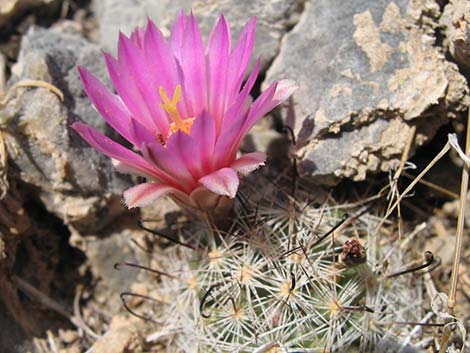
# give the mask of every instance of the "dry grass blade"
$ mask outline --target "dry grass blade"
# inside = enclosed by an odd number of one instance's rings
[[[419,182],[419,183],[424,185],[449,197],[453,199],[459,199],[459,195],[445,188],[435,184],[427,180],[423,179],[422,178]],[[416,177],[406,172],[404,172],[401,174],[407,178],[412,179]]]
[[[16,83],[10,87],[6,95],[1,94],[0,107],[5,106],[17,88],[25,88],[29,87],[38,88],[43,88],[47,89],[57,95],[62,103],[64,100],[64,94],[60,89],[53,85],[47,82],[38,80],[23,80]]]
[[[469,166],[467,163],[463,163],[461,183],[460,194],[460,203],[456,234],[456,240],[454,250],[454,254],[451,278],[451,283],[449,291],[447,311],[449,315],[453,315],[456,302],[456,294],[458,282],[458,277],[461,257],[463,233],[464,227],[469,177]],[[446,329],[442,337],[441,342],[440,353],[444,353],[446,350],[450,339],[451,333],[450,329]],[[465,151],[465,155],[468,156],[470,151],[470,108],[468,112],[467,123],[466,142]]]
[[[7,151],[5,142],[2,129],[1,131],[0,129],[0,200],[4,198],[7,193],[9,188],[8,175],[8,162]]]
[[[465,216],[469,177],[469,168],[468,164],[464,163],[462,173],[460,195],[460,206],[457,226],[456,235],[456,240],[454,252],[454,258],[451,279],[451,285],[449,293],[449,300],[448,304],[449,312],[452,316],[455,304],[457,285],[459,267],[460,263]],[[466,143],[465,152],[468,157],[470,150],[470,110],[469,108],[467,123]]]

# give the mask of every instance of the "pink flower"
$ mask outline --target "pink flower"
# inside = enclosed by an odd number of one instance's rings
[[[153,22],[149,20],[146,29],[137,28],[129,38],[120,33],[117,60],[108,54],[104,54],[109,73],[117,94],[112,93],[96,78],[83,67],[78,68],[86,92],[98,111],[115,130],[134,146],[135,152],[120,145],[91,127],[81,123],[74,123],[73,127],[91,146],[113,159],[119,171],[145,177],[148,181],[124,191],[124,198],[128,207],[144,206],[167,194],[183,206],[198,209],[209,209],[235,197],[239,183],[239,176],[250,172],[264,164],[266,156],[260,152],[249,153],[238,157],[237,152],[242,139],[256,121],[290,96],[297,87],[293,82],[287,80],[273,83],[253,102],[249,94],[257,78],[260,67],[259,59],[243,87],[241,87],[253,48],[256,19],[252,19],[247,23],[235,45],[231,49],[231,37],[229,27],[222,14],[212,31],[208,43],[204,46],[198,25],[193,15],[187,16],[181,12],[167,41]]]

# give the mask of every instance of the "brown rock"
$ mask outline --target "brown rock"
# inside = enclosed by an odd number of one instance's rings
[[[465,68],[470,69],[470,2],[466,0],[451,0],[446,6],[441,18],[441,23],[445,28],[445,33],[447,37],[449,49],[451,53],[458,63],[464,66]]]
[[[20,15],[29,9],[41,6],[45,6],[52,7],[56,6],[61,2],[58,0],[2,0],[0,3],[0,26],[3,26],[7,25],[9,21],[16,17]]]

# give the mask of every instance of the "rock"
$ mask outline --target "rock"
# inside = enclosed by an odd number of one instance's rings
[[[18,16],[23,13],[29,9],[41,6],[47,6],[51,8],[56,7],[61,2],[58,0],[2,0],[0,3],[0,26],[6,26],[10,20]]]
[[[130,351],[128,349],[135,339],[135,335],[132,329],[128,327],[120,327],[120,328],[113,330],[108,331],[106,334],[96,341],[93,345],[87,352],[92,353],[125,353]]]
[[[470,2],[467,0],[451,0],[445,7],[441,19],[441,24],[444,26],[450,52],[457,62],[467,69],[470,69]]]
[[[449,63],[434,45],[435,39],[432,35],[439,7],[431,0],[416,1],[412,0],[365,0],[345,2],[340,0],[317,0],[306,7],[298,24],[284,39],[280,53],[267,73],[266,83],[283,78],[295,79],[301,87],[293,97],[293,114],[287,121],[294,129],[297,136],[296,154],[299,160],[299,170],[305,175],[311,176],[320,183],[333,184],[345,176],[354,180],[364,180],[367,172],[387,171],[398,165],[412,126],[417,126],[413,149],[432,138],[438,128],[465,108],[468,101],[468,90],[465,79],[459,73],[455,64]]]
[[[112,295],[117,308],[122,307],[121,302],[117,294],[123,291],[128,290],[137,278],[141,271],[125,266],[120,266],[117,270],[113,265],[126,262],[133,263],[139,263],[137,259],[130,242],[132,238],[131,231],[127,229],[123,230],[122,229],[114,233],[109,234],[103,239],[90,240],[86,242],[86,248],[84,251],[88,259],[88,264],[95,278],[100,278],[100,285],[105,286],[110,292],[110,297],[106,299],[108,305]]]
[[[48,209],[66,222],[81,230],[91,230],[100,228],[116,214],[125,209],[120,205],[121,193],[129,184],[127,177],[115,173],[110,160],[86,144],[70,127],[74,121],[82,120],[109,134],[110,130],[105,122],[93,108],[82,87],[76,67],[80,63],[88,68],[104,81],[108,82],[100,49],[78,35],[33,27],[23,38],[18,63],[13,69],[13,74],[8,84],[10,89],[7,104],[0,113],[0,125],[3,129],[8,152],[13,164],[20,172],[20,179],[38,188],[36,192]],[[64,94],[64,103],[51,89],[32,87],[11,88],[15,84],[27,80],[37,80],[52,84]]]
[[[159,1],[147,0],[94,0],[94,5],[100,29],[102,45],[113,52],[116,52],[118,34],[119,30],[127,34],[131,33],[135,27],[145,25],[147,17],[151,18],[158,26],[168,33],[179,11],[183,8],[188,14],[191,9],[198,20],[203,34],[207,36],[219,15],[223,12],[229,22],[232,32],[236,37],[251,16],[257,16],[258,21],[254,59],[261,55],[265,64],[271,61],[278,52],[281,39],[295,20],[299,9],[298,0],[275,0],[267,2],[263,0],[251,0],[233,1],[229,0],[211,1],[202,1],[180,0],[176,1],[164,0]]]

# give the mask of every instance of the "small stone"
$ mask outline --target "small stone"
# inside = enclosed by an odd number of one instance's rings
[[[95,342],[88,352],[91,353],[125,353],[134,340],[134,334],[127,326],[122,326],[114,330],[110,330],[103,336]]]
[[[74,342],[79,338],[78,334],[76,330],[67,330],[59,329],[59,336],[61,340],[65,343],[70,344]]]
[[[138,295],[138,296],[131,296],[128,302],[129,307],[134,308],[135,308],[141,305],[145,299],[139,296],[149,296],[148,295],[148,287],[143,283],[133,283],[131,286],[131,292]]]
[[[470,2],[467,0],[450,0],[448,4],[445,7],[441,19],[441,24],[444,26],[450,52],[457,62],[467,69],[470,69]]]

